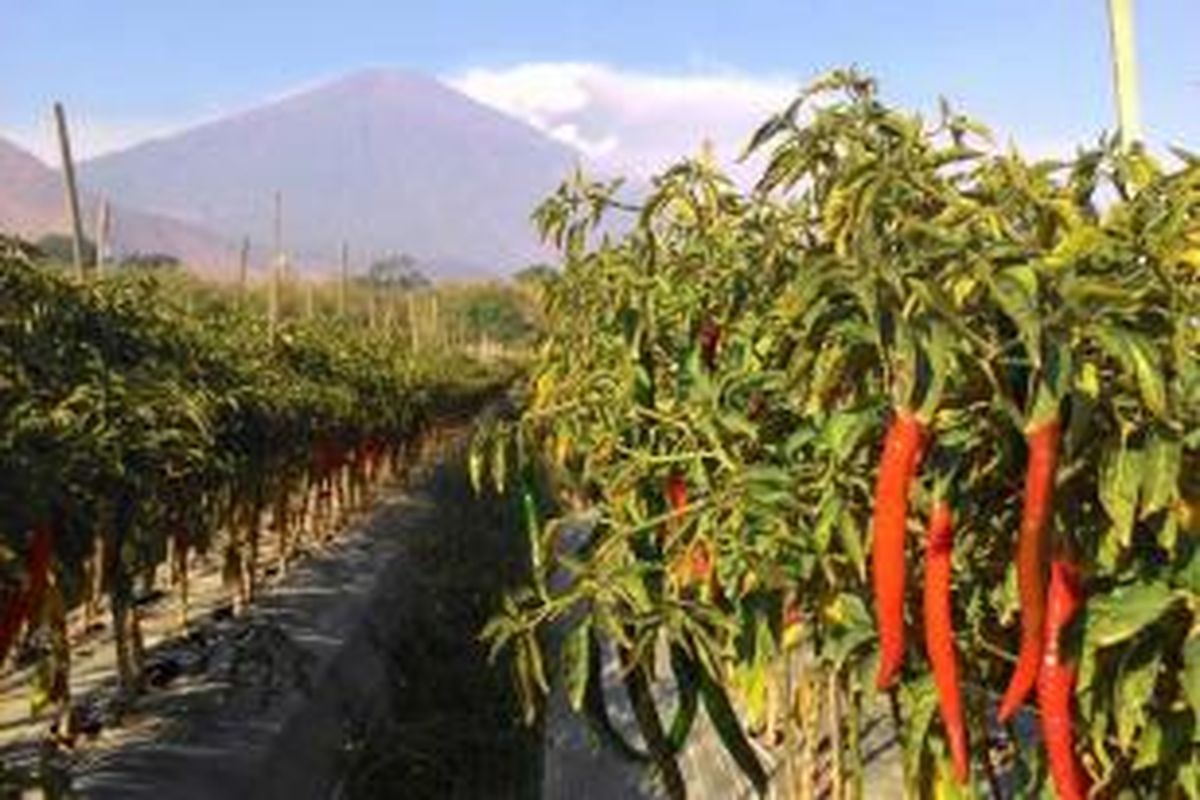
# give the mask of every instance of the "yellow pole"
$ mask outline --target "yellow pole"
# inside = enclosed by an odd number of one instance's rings
[[[1127,150],[1142,138],[1139,116],[1138,84],[1133,13],[1133,0],[1109,0],[1109,13],[1120,140],[1122,148]]]

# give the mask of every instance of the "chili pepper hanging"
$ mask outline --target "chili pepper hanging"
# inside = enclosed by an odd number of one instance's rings
[[[999,719],[1003,722],[1011,718],[1034,687],[1041,661],[1046,597],[1047,530],[1051,512],[1060,434],[1060,422],[1057,414],[1032,426],[1026,436],[1028,448],[1022,517],[1018,535],[1016,559],[1018,591],[1020,600],[1021,638],[1017,664],[1000,706]]]
[[[934,502],[927,529],[923,611],[926,651],[932,667],[939,697],[940,710],[950,748],[955,777],[962,784],[969,778],[969,762],[967,736],[961,701],[958,666],[951,609],[951,569],[953,538],[953,518],[950,506],[943,498]]]
[[[880,638],[880,661],[876,681],[877,689],[889,688],[898,676],[904,653],[904,591],[905,587],[904,536],[907,513],[909,488],[920,462],[925,426],[912,411],[900,410],[893,419],[887,432],[875,490],[872,526],[872,575],[876,614]]]
[[[1057,795],[1064,800],[1082,800],[1088,795],[1089,781],[1076,756],[1072,711],[1077,666],[1067,656],[1062,645],[1062,635],[1084,603],[1078,568],[1067,560],[1056,560],[1052,563],[1045,619],[1044,652],[1037,681],[1037,693],[1043,741]]]

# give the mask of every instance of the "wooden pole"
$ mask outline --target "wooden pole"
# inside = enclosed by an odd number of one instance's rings
[[[243,299],[247,289],[248,279],[248,266],[250,246],[250,240],[248,236],[244,236],[242,240],[239,256],[238,278],[239,298]]]
[[[431,294],[431,326],[430,337],[436,346],[441,344],[439,316],[439,300],[436,291]]]
[[[280,282],[283,263],[282,226],[282,191],[276,191],[274,195],[274,254],[268,288],[268,337],[270,342],[274,343],[279,320]]]
[[[97,275],[102,274],[103,266],[107,256],[108,243],[110,226],[110,205],[107,197],[101,197],[98,207],[95,238],[95,266]]]
[[[311,321],[315,315],[314,285],[313,280],[310,278],[305,281],[305,308],[306,318]]]
[[[406,293],[407,309],[407,320],[410,333],[411,343],[411,348],[413,353],[418,352],[420,343],[417,322],[414,296],[413,292],[410,288]]]
[[[346,314],[346,303],[347,287],[349,276],[349,256],[348,243],[344,240],[341,245],[340,262],[340,270],[337,299],[338,318],[344,318]]]
[[[84,235],[79,203],[79,198],[66,118],[62,102],[54,102],[54,111],[61,156],[68,216],[72,227],[74,268],[81,281],[87,277],[83,248]]]
[[[1122,149],[1127,150],[1142,139],[1139,104],[1136,54],[1132,0],[1108,0],[1116,102],[1118,115],[1120,141]]]

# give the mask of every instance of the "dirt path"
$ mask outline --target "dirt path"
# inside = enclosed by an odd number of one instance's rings
[[[520,727],[506,670],[492,668],[476,636],[503,588],[518,581],[526,559],[511,540],[510,507],[477,501],[468,486],[463,461],[463,429],[447,434],[408,488],[382,491],[375,507],[325,552],[312,557],[266,593],[238,620],[210,612],[194,626],[191,641],[164,639],[151,648],[151,654],[202,655],[202,664],[146,693],[115,727],[63,756],[62,762],[79,796],[101,798],[374,798],[519,798],[539,796],[541,732]],[[6,762],[35,759],[37,748],[27,738],[11,738],[3,753]],[[81,689],[103,692],[106,678],[99,672]],[[9,708],[11,729],[36,725],[36,720],[15,719]]]

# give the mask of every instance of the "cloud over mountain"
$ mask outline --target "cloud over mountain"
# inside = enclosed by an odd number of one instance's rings
[[[499,68],[473,68],[447,78],[449,83],[476,100],[520,118],[549,135],[580,150],[600,167],[644,175],[654,172],[683,155],[695,153],[706,138],[712,141],[719,159],[727,164],[737,157],[752,131],[770,114],[780,109],[794,96],[800,81],[716,69],[670,74],[625,70],[602,64],[582,62],[531,62]]]

